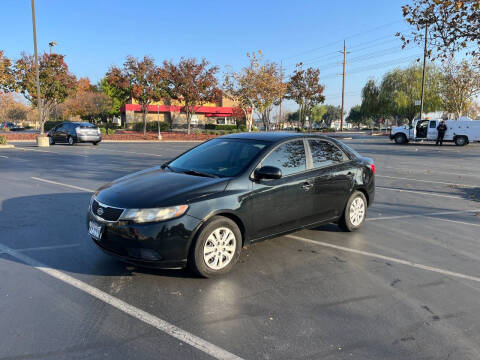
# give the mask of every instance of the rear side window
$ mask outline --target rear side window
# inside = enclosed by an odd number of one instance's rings
[[[308,140],[312,154],[313,166],[314,168],[318,168],[341,163],[349,160],[348,156],[340,149],[336,146],[328,141],[318,140]]]
[[[436,128],[437,126],[435,121],[430,121],[430,128]]]
[[[281,169],[283,177],[306,170],[306,158],[303,140],[294,140],[296,141],[291,141],[278,146],[262,161],[262,166],[273,166]]]

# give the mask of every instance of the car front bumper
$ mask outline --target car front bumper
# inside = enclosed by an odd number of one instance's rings
[[[161,268],[182,267],[186,265],[190,246],[197,229],[201,224],[201,220],[188,215],[184,215],[178,218],[155,223],[138,224],[130,223],[125,221],[111,222],[102,222],[89,211],[87,217],[87,231],[91,220],[102,226],[102,233],[100,239],[91,238],[95,244],[108,254],[118,258],[128,263],[144,267],[157,268]]]

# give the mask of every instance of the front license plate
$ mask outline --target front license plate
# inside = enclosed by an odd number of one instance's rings
[[[98,240],[100,240],[102,233],[102,226],[93,221],[90,221],[89,224],[89,234],[93,237]]]

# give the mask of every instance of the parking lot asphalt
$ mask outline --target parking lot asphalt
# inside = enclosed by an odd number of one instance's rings
[[[55,146],[41,150],[28,143],[18,143],[14,149],[0,150],[0,359],[394,359],[480,359],[480,144],[471,144],[462,148],[451,145],[436,147],[430,144],[393,145],[386,137],[354,136],[347,144],[376,161],[376,201],[369,210],[366,225],[356,233],[344,233],[332,224],[254,244],[243,250],[239,261],[229,275],[212,279],[200,279],[185,270],[146,270],[123,264],[99,251],[89,238],[85,225],[85,217],[92,191],[107,182],[129,173],[162,163],[191,147],[196,143],[103,143],[99,145]]]

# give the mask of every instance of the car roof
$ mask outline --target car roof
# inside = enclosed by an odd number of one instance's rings
[[[246,132],[244,133],[238,133],[222,136],[219,138],[236,139],[244,139],[257,140],[271,142],[279,142],[290,139],[298,138],[313,137],[324,138],[328,138],[327,136],[308,133],[283,132]]]

